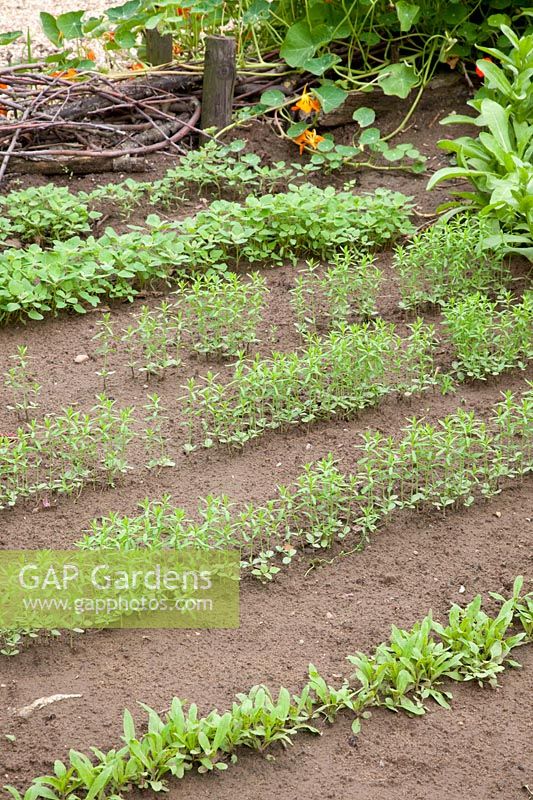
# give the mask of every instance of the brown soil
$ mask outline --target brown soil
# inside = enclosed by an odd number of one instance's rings
[[[42,638],[14,658],[0,660],[0,779],[24,787],[33,776],[49,771],[54,758],[65,759],[69,749],[110,748],[120,743],[122,708],[129,707],[140,722],[143,718],[137,700],[162,711],[174,695],[199,703],[201,712],[228,706],[234,694],[258,683],[300,689],[310,660],[333,682],[348,674],[347,654],[372,648],[388,636],[391,624],[407,627],[431,610],[441,619],[451,603],[467,601],[478,592],[509,590],[516,574],[531,576],[532,512],[531,481],[508,487],[499,497],[447,515],[424,513],[399,514],[378,534],[364,552],[340,558],[309,571],[311,554],[305,554],[267,588],[246,579],[241,589],[241,627],[235,631],[105,631],[48,641]],[[190,777],[170,789],[172,796],[260,799],[283,792],[288,800],[357,797],[366,800],[381,798],[512,800],[528,796],[523,785],[533,786],[531,706],[527,707],[533,685],[533,656],[529,647],[517,653],[525,669],[504,673],[500,690],[455,685],[453,710],[432,709],[423,720],[377,712],[354,742],[348,718],[341,718],[318,739],[301,734],[288,754],[273,750],[274,761],[255,754],[245,754],[222,776]],[[236,501],[261,501],[274,495],[276,484],[291,482],[306,463],[333,451],[343,469],[353,467],[358,434],[369,426],[393,434],[413,415],[436,419],[462,405],[484,414],[506,388],[521,392],[533,371],[511,372],[489,382],[466,385],[455,395],[430,394],[408,400],[389,399],[348,422],[328,422],[265,436],[239,453],[216,449],[184,455],[179,427],[179,388],[190,377],[212,368],[227,376],[230,368],[186,356],[183,367],[147,388],[129,378],[126,367],[117,359],[109,393],[121,404],[143,405],[148,390],[159,392],[170,415],[169,431],[177,468],[154,475],[141,468],[141,446],[131,458],[139,466],[115,490],[86,490],[77,498],[57,498],[48,509],[36,500],[2,513],[0,548],[70,547],[92,518],[114,510],[132,514],[139,499],[171,493],[175,502],[194,512],[199,496],[224,492]],[[0,367],[3,372],[18,344],[28,344],[42,388],[41,414],[73,402],[88,409],[100,387],[93,341],[98,312],[0,330]],[[260,352],[298,347],[287,298],[295,268],[285,267],[265,272],[271,293]],[[434,144],[443,134],[436,120],[463,103],[465,92],[458,88],[428,92],[406,137],[427,152],[435,169],[445,162]],[[418,211],[431,212],[446,192],[425,193],[426,177],[365,172],[358,176],[363,191],[383,185],[415,195]],[[250,129],[251,147],[276,159],[296,157],[263,126]],[[55,693],[81,693],[83,698],[58,703],[23,720],[15,719],[8,710]],[[407,320],[397,311],[394,285],[389,280],[379,311],[403,329]],[[119,329],[142,302],[157,303],[155,297],[112,308]],[[17,423],[6,408],[7,392],[0,388],[0,430],[10,431]],[[383,104],[384,127],[393,128],[405,108],[389,101]],[[154,178],[168,166],[168,160],[154,160]],[[380,264],[390,276],[390,253],[380,256]],[[78,353],[89,353],[90,360],[78,366],[73,360]],[[444,343],[438,359],[446,367],[450,356]],[[72,182],[73,188],[89,187],[89,178]],[[4,739],[5,733],[17,736],[13,744]],[[518,274],[526,275],[522,264],[515,265]]]

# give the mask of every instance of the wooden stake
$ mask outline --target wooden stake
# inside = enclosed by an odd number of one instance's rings
[[[171,63],[173,54],[173,39],[172,34],[160,34],[157,29],[149,30],[145,29],[144,34],[146,49],[146,62],[153,66]]]
[[[231,124],[234,87],[236,75],[236,42],[234,38],[221,36],[207,36],[203,84],[201,125],[202,129],[214,128],[219,130]]]

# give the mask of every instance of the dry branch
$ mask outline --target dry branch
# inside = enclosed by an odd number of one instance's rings
[[[35,162],[35,170],[90,169],[91,165],[112,168],[117,159],[141,160],[145,155],[167,148],[185,152],[178,143],[197,131],[196,126],[200,118],[200,104],[194,93],[200,85],[200,76],[170,72],[128,77],[115,80],[98,73],[79,73],[75,80],[68,80],[60,73],[53,76],[36,69],[29,71],[14,67],[1,70],[0,105],[9,113],[0,119],[0,183],[11,160]]]

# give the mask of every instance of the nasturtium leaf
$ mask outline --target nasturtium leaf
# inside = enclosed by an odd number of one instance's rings
[[[111,7],[106,10],[106,14],[109,20],[114,22],[130,20],[141,8],[143,4],[142,0],[129,0],[129,1],[120,6]]]
[[[332,151],[335,147],[334,141],[330,138],[326,138],[318,143],[317,149],[322,152],[328,152]]]
[[[70,40],[80,38],[83,36],[83,30],[82,19],[85,11],[82,10],[64,13],[56,18],[57,27],[65,40]]]
[[[341,106],[349,94],[332,82],[333,81],[325,81],[319,86],[314,88],[313,91],[320,101],[323,112],[328,113]]]
[[[272,108],[281,106],[287,100],[283,92],[279,90],[269,90],[262,93],[260,100],[260,104]]]
[[[77,62],[76,69],[83,71],[92,71],[95,69],[95,65],[93,61],[88,59],[82,59]]]
[[[23,35],[23,31],[12,31],[8,32],[0,33],[0,45],[8,45],[14,42],[18,39]]]
[[[98,28],[102,26],[100,31],[97,31],[97,33],[103,33],[106,29],[106,25],[103,16],[101,17],[92,17],[87,20],[83,22],[83,31],[84,35],[92,33]]]
[[[508,15],[504,14],[492,14],[487,19],[487,24],[492,27],[499,28],[503,24],[510,25],[512,21]]]
[[[120,28],[115,31],[114,41],[120,48],[125,49],[130,49],[134,47],[136,43],[137,39],[135,34],[130,30],[126,28]]]
[[[40,12],[40,19],[43,31],[47,37],[56,47],[60,46],[63,36],[58,27],[56,18],[51,14],[47,12]]]
[[[352,32],[350,21],[346,18],[346,14],[342,8],[337,8],[335,3],[327,2],[319,2],[309,3],[307,9],[307,18],[312,30],[321,25],[326,25],[330,30],[331,38],[337,40],[350,36]]]
[[[383,157],[388,161],[394,162],[402,159],[405,155],[403,151],[399,148],[388,148],[382,151]]]
[[[162,12],[149,17],[144,24],[145,29],[152,30],[156,29],[160,22],[162,22],[165,18],[164,12]]]
[[[352,157],[360,153],[356,147],[345,145],[340,144],[336,146],[336,152],[344,158]]]
[[[287,131],[287,134],[290,138],[294,138],[298,136],[306,130],[308,126],[308,122],[303,121],[302,122],[296,123],[290,126]]]
[[[379,140],[381,135],[379,128],[371,127],[364,130],[361,134],[359,138],[359,143],[362,145],[366,145],[373,144]]]
[[[270,3],[266,0],[253,0],[253,1],[247,10],[243,13],[243,22],[246,24],[257,22],[268,18],[270,11]]]
[[[442,12],[442,19],[450,25],[456,25],[467,19],[471,11],[467,6],[460,3],[446,3]]]
[[[354,735],[358,735],[360,733],[361,729],[361,723],[359,718],[355,718],[352,723],[352,724],[351,728]]]
[[[400,0],[396,4],[396,10],[398,18],[400,22],[400,27],[401,31],[405,32],[409,31],[418,18],[420,10],[419,6],[405,1],[406,0]]]
[[[341,60],[339,56],[329,53],[320,56],[307,59],[302,65],[302,69],[314,75],[319,76],[323,75],[325,72]]]
[[[373,46],[377,45],[381,41],[379,36],[376,32],[372,30],[364,31],[360,34],[360,40],[365,43],[369,46]]]
[[[375,112],[372,108],[366,107],[359,107],[353,114],[352,119],[356,122],[362,127],[366,127],[372,124],[375,120]]]
[[[378,83],[384,94],[392,96],[397,96],[405,99],[409,94],[412,88],[417,85],[418,81],[414,68],[406,63],[390,64],[381,70],[378,79]]]
[[[331,41],[332,29],[325,25],[321,25],[311,28],[306,20],[301,20],[290,27],[287,32],[285,39],[280,50],[280,55],[291,67],[302,67],[307,60],[313,57],[318,49]]]

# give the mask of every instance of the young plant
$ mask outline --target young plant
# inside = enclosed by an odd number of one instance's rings
[[[97,376],[101,377],[103,382],[103,391],[106,392],[108,387],[108,379],[115,373],[110,368],[110,358],[117,350],[116,336],[111,319],[111,314],[107,311],[97,323],[98,332],[92,339],[98,342],[98,347],[96,353],[103,358],[103,363],[100,369],[96,372]]]
[[[257,273],[250,274],[248,281],[243,281],[234,273],[226,273],[222,276],[212,273],[197,278],[189,285],[183,283],[178,294],[177,307],[183,315],[183,324],[196,352],[208,355],[236,356],[258,341],[257,331],[267,295],[266,280]]]
[[[490,225],[488,221],[477,216],[464,214],[445,221],[440,221],[411,238],[405,246],[396,246],[394,253],[394,266],[400,286],[401,298],[400,307],[409,310],[431,305],[442,306],[452,297],[460,297],[473,292],[494,292],[503,287],[505,278],[502,249],[496,245],[487,249],[486,242],[490,234]]]
[[[146,465],[148,469],[167,467],[174,467],[175,463],[170,457],[168,453],[168,443],[163,431],[164,426],[168,422],[168,418],[164,416],[160,397],[156,394],[148,395],[148,402],[144,407],[146,414],[143,434],[144,438],[145,449],[150,458]]]
[[[10,224],[12,234],[19,236],[22,241],[46,244],[57,240],[61,241],[91,231],[91,222],[103,216],[99,212],[92,210],[75,195],[66,188],[48,185],[43,187],[31,187],[23,190],[12,192],[0,198],[0,204]]]
[[[376,303],[382,279],[382,273],[374,264],[374,257],[368,253],[361,253],[349,247],[345,247],[331,256],[331,263],[322,274],[316,261],[308,261],[306,269],[300,272],[291,291],[291,305],[295,313],[297,330],[303,337],[320,327],[331,328],[338,324],[353,321],[354,318],[367,319],[376,315]]]
[[[508,657],[510,652],[520,644],[526,636],[525,632],[507,635],[513,623],[515,611],[514,598],[507,600],[502,606],[496,618],[491,617],[481,610],[481,596],[479,595],[464,609],[454,604],[449,613],[449,625],[443,626],[433,620],[432,625],[446,647],[458,657],[458,671],[462,680],[475,680],[481,685],[486,681],[493,687],[497,686],[497,675],[504,670],[504,665],[519,666],[517,662]]]
[[[38,398],[42,388],[38,382],[32,377],[28,370],[29,365],[28,350],[27,346],[22,345],[17,348],[17,353],[9,357],[16,363],[4,375],[6,387],[10,389],[14,401],[13,405],[8,405],[8,410],[14,410],[20,418],[28,422],[31,414],[38,408]]]
[[[173,308],[165,300],[155,312],[148,307],[144,305],[137,316],[137,325],[129,326],[123,333],[121,340],[126,346],[129,367],[134,378],[137,371],[143,373],[147,379],[154,377],[163,378],[166,369],[179,366],[181,362],[180,355],[180,347],[182,327],[181,314],[175,314]]]
[[[461,300],[448,302],[443,308],[444,323],[449,333],[456,355],[456,360],[453,365],[459,379],[470,378],[485,379],[487,375],[497,375],[507,369],[515,367],[525,369],[527,363],[533,356],[533,338],[531,333],[533,324],[533,292],[525,292],[521,303],[516,303],[509,293],[503,293],[497,301],[492,301],[486,296],[479,293],[468,295]]]

